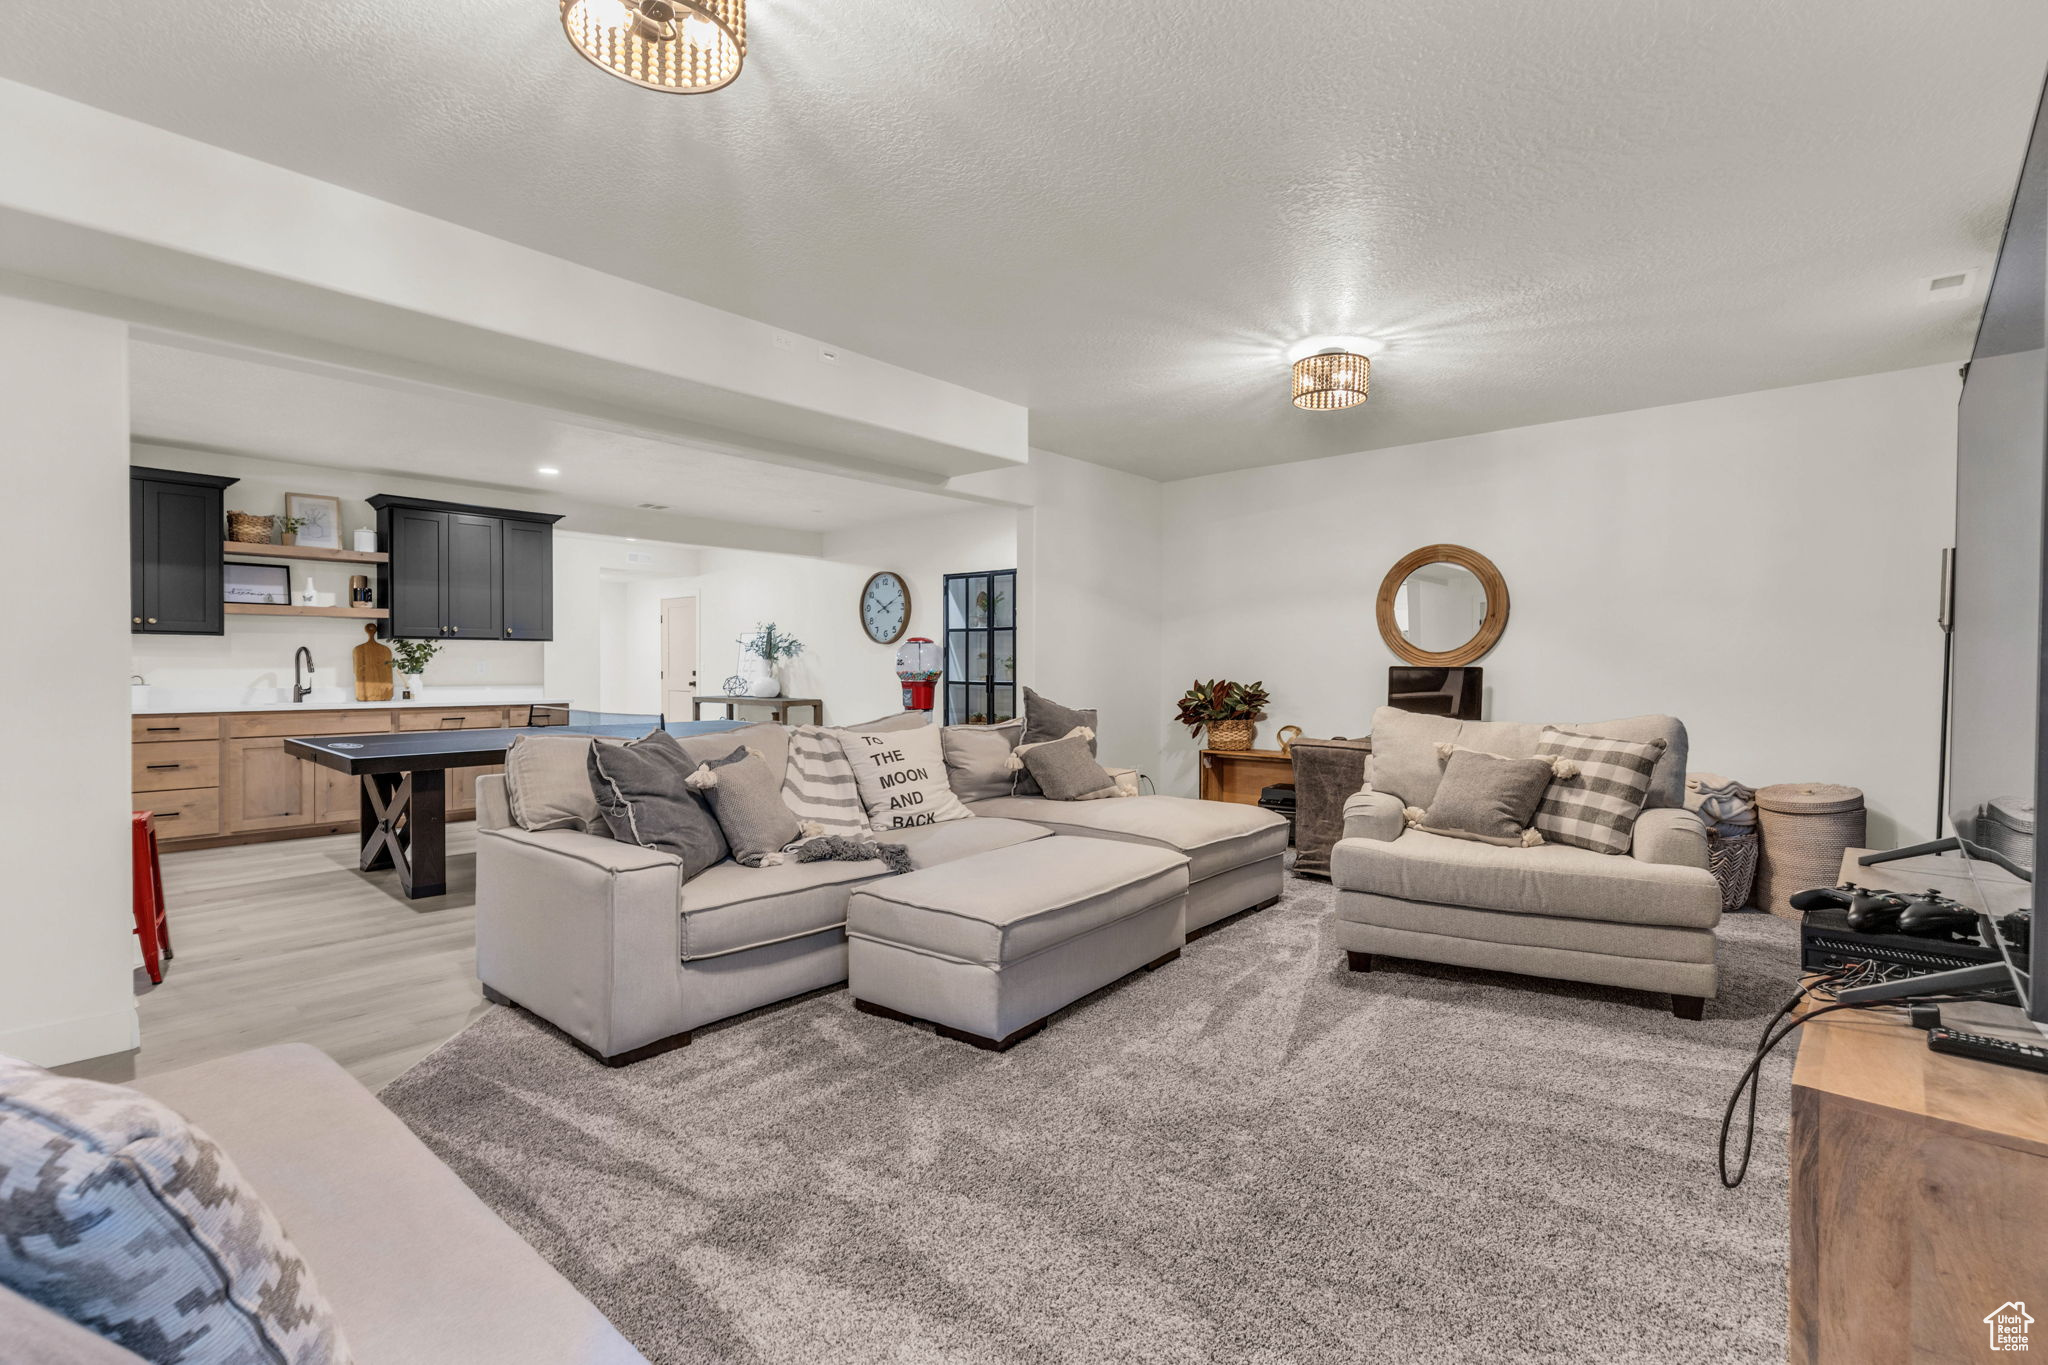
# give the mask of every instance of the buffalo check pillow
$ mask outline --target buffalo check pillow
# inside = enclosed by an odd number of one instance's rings
[[[1546,726],[1537,749],[1537,757],[1566,759],[1577,768],[1574,776],[1552,778],[1534,818],[1534,826],[1547,841],[1614,855],[1629,852],[1634,824],[1649,794],[1652,771],[1667,746],[1662,739],[1638,742],[1601,738]]]

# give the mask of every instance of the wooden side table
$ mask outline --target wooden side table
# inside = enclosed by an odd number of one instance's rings
[[[1834,1012],[1802,1028],[1793,1079],[1791,1129],[1791,1246],[1788,1360],[1796,1365],[1934,1365],[1989,1360],[1987,1315],[2012,1302],[2048,1307],[2048,1076],[1929,1051],[1924,1033],[1887,1010]],[[1900,890],[1935,888],[1965,903],[1979,903],[1957,859],[1925,857],[1865,868],[1854,862],[1865,850],[1849,849],[1840,875],[1867,886]],[[1943,1021],[1961,1029],[2039,1043],[2010,1008],[1947,1005]],[[1987,886],[1994,914],[2009,910],[2028,895],[2016,881],[2010,889]]]
[[[1203,799],[1257,805],[1262,787],[1293,781],[1293,765],[1290,755],[1277,750],[1253,750],[1231,751],[1205,748],[1199,751],[1199,796]]]
[[[716,705],[725,707],[725,719],[737,719],[737,708],[742,705],[769,707],[772,723],[788,724],[787,713],[790,708],[811,708],[812,724],[822,725],[822,703],[821,699],[784,697],[760,698],[742,696],[712,695],[693,697],[693,720],[703,720],[703,709],[708,705]]]

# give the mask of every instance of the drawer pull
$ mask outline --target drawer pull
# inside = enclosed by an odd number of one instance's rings
[[[156,726],[146,727],[146,732],[151,733],[173,733],[181,731],[184,727],[183,726]]]
[[[181,769],[184,765],[177,763],[163,763],[147,765],[147,770],[176,770]]]
[[[159,820],[165,820],[177,818],[182,818],[184,813],[176,811],[164,812],[151,812],[154,819]]]

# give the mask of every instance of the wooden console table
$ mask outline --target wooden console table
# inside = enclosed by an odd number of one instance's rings
[[[726,718],[738,720],[738,707],[744,705],[769,707],[772,723],[788,725],[787,712],[790,708],[809,708],[812,714],[812,725],[822,725],[822,703],[821,699],[784,697],[760,698],[745,696],[714,695],[693,697],[693,720],[703,720],[703,709],[708,705],[724,706]]]
[[[1292,757],[1280,751],[1252,750],[1228,751],[1205,748],[1199,751],[1199,797],[1203,799],[1257,805],[1262,787],[1293,781]]]
[[[1791,1249],[1788,1359],[1795,1365],[1925,1365],[1990,1359],[1986,1316],[2010,1302],[2028,1303],[2044,1322],[2034,1330],[2048,1343],[2048,1076],[1930,1052],[1924,1035],[1895,1012],[1842,1011],[1802,1027],[1793,1081],[1791,1129]],[[1957,900],[1976,901],[1957,859],[1923,858],[1865,868],[1854,864],[1862,849],[1845,854],[1841,877],[1864,885],[1909,891],[1936,887]],[[1944,1006],[1944,1023],[1971,1031],[2041,1041],[2008,1007]]]

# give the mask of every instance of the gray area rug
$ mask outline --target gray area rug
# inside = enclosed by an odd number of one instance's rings
[[[1745,1188],[1726,1192],[1714,1174],[1720,1109],[1764,1022],[1795,980],[1793,925],[1753,913],[1723,921],[1724,992],[1699,1025],[1671,1018],[1661,997],[1413,964],[1352,976],[1325,937],[1330,888],[1292,878],[1285,900],[1195,941],[1178,962],[1097,993],[1006,1054],[990,1055],[919,1028],[858,1014],[845,990],[826,991],[703,1031],[689,1048],[618,1071],[601,1067],[526,1014],[497,1008],[383,1091],[383,1100],[655,1362],[1635,1362],[1776,1362],[1784,1359],[1786,1061],[1767,1075],[1756,1162]]]

